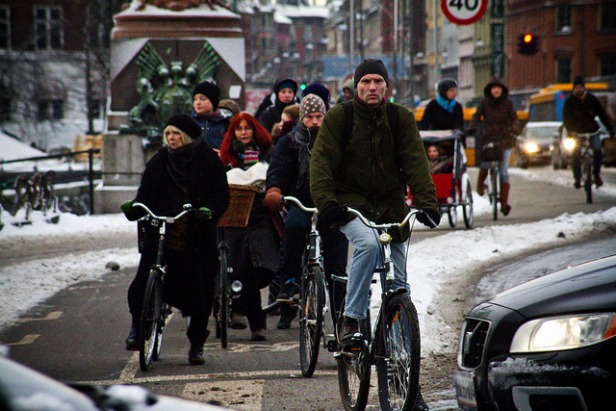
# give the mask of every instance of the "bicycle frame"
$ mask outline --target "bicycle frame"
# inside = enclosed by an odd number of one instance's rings
[[[575,145],[580,147],[580,163],[583,180],[584,189],[586,194],[586,202],[590,204],[592,201],[592,176],[594,156],[594,148],[590,139],[600,134],[600,130],[592,133],[575,133],[574,135]]]

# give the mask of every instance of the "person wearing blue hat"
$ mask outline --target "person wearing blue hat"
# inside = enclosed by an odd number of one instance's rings
[[[274,125],[280,121],[283,109],[288,106],[296,102],[296,96],[298,88],[298,85],[296,81],[290,78],[284,78],[278,81],[277,81],[274,87],[275,99],[274,103],[265,109],[256,119],[271,133]]]

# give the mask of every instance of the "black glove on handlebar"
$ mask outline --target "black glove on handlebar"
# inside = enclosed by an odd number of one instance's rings
[[[326,226],[331,227],[329,226],[339,227],[346,224],[349,220],[349,214],[345,206],[337,205],[332,205],[325,208],[321,214],[320,212],[319,218]]]
[[[423,224],[428,227],[432,229],[437,227],[440,223],[441,217],[440,213],[431,208],[422,208],[420,213],[418,213],[416,219]],[[433,223],[429,220],[432,219]]]

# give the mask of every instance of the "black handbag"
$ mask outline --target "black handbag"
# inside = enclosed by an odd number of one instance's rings
[[[481,160],[487,162],[498,161],[502,161],[503,157],[503,148],[502,143],[498,142],[492,142],[487,144],[482,147],[481,156]]]

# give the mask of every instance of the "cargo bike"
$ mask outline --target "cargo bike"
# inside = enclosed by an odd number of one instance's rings
[[[461,131],[453,130],[440,130],[436,131],[419,131],[426,150],[431,146],[437,147],[439,151],[439,165],[433,169],[432,177],[436,190],[436,195],[441,215],[446,214],[450,227],[455,228],[458,223],[458,210],[461,209],[465,227],[471,230],[473,223],[473,200],[471,183],[467,172],[467,161],[463,143],[464,135]],[[408,203],[412,206],[412,197],[409,193]]]

